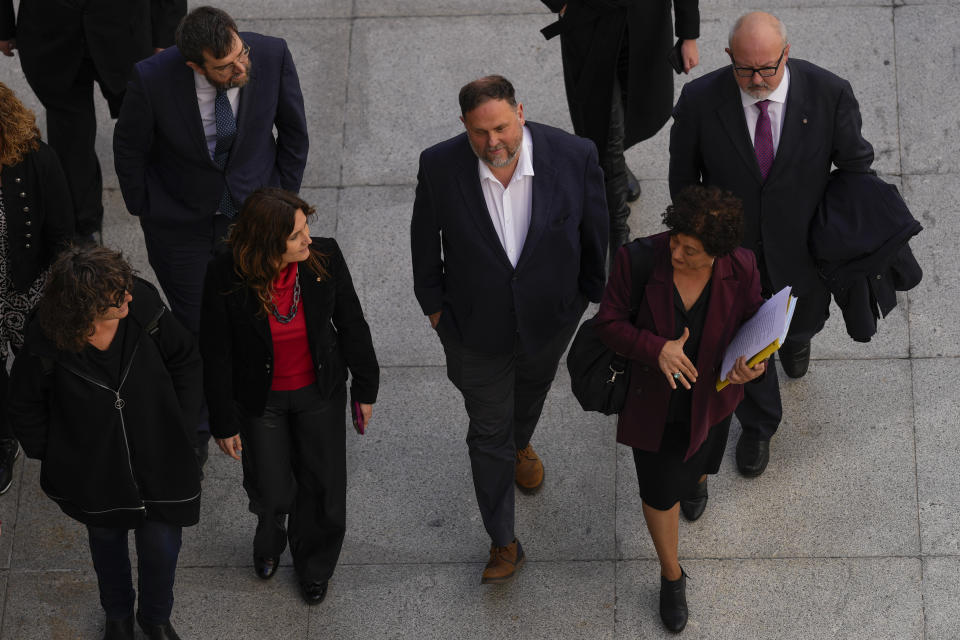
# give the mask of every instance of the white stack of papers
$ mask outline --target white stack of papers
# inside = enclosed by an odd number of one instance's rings
[[[786,338],[795,307],[796,298],[790,295],[792,288],[787,286],[765,302],[752,318],[743,325],[726,350],[722,363],[720,377],[715,388],[719,391],[729,383],[726,377],[739,357],[746,357],[748,366],[752,367],[768,357],[781,347]]]

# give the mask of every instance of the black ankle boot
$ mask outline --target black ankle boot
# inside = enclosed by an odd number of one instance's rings
[[[661,619],[668,630],[674,633],[678,633],[684,629],[688,619],[688,609],[685,590],[687,575],[681,566],[681,577],[674,581],[669,581],[661,575],[661,586],[659,607]]]

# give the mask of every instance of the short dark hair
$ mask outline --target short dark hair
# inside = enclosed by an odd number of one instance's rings
[[[238,29],[233,19],[223,10],[208,6],[200,6],[189,13],[180,21],[175,34],[175,44],[186,60],[202,66],[204,62],[203,51],[208,50],[213,58],[221,59],[229,54],[233,46],[234,34],[238,34]]]
[[[681,233],[697,238],[702,243],[706,253],[714,257],[724,256],[733,252],[741,243],[743,230],[742,201],[730,192],[714,187],[691,185],[679,192],[662,216],[663,224],[669,228],[671,235]]]
[[[459,102],[462,116],[489,100],[505,100],[512,107],[516,107],[515,91],[513,85],[505,77],[498,75],[490,75],[475,80],[463,86],[459,93]]]
[[[117,306],[125,291],[132,292],[134,271],[121,253],[102,247],[88,247],[72,247],[64,251],[52,265],[45,288],[37,308],[37,320],[43,333],[62,351],[81,352],[94,330],[94,320],[110,307]]]

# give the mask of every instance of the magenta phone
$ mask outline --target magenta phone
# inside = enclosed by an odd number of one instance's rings
[[[354,426],[359,435],[363,435],[365,432],[365,426],[362,412],[360,407],[360,403],[356,401],[352,401],[352,417]]]

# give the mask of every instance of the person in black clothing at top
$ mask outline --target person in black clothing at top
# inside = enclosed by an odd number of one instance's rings
[[[105,640],[132,639],[135,600],[128,549],[128,530],[134,529],[138,560],[137,621],[149,638],[172,640],[178,637],[169,621],[173,603],[173,587],[182,527],[198,523],[200,504],[199,468],[193,450],[194,426],[200,403],[201,361],[192,335],[168,312],[153,285],[136,277],[120,254],[105,248],[68,249],[52,266],[50,276],[10,376],[9,420],[27,455],[42,461],[40,487],[65,513],[88,527],[90,549],[106,619]]]

